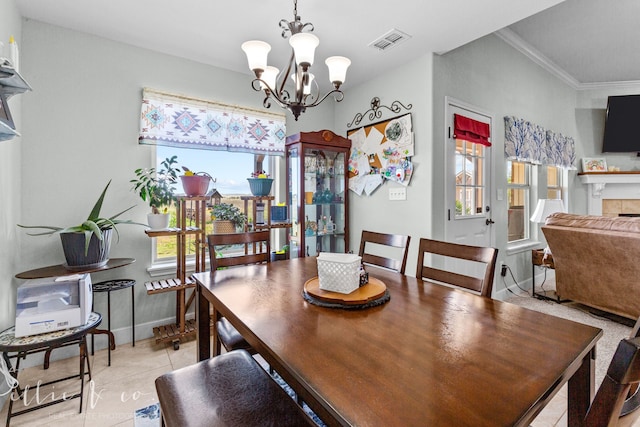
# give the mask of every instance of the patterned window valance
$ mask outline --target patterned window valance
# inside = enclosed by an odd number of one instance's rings
[[[566,137],[561,134],[550,131],[547,131],[547,165],[552,166],[564,167],[570,169],[577,169],[574,165],[576,160],[574,139],[570,137]]]
[[[575,169],[575,144],[573,138],[564,136],[522,119],[512,117],[505,117],[505,157],[510,160],[553,166]]]
[[[139,143],[173,146],[177,147],[244,152],[257,154],[284,155],[284,145],[286,137],[285,116],[281,114],[274,114],[257,110],[189,97],[170,94],[146,88],[143,91],[140,121],[140,130]]]

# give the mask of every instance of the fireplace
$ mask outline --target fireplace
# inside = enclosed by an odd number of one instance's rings
[[[640,216],[640,199],[605,199],[607,198],[601,200],[602,206],[602,215],[610,217],[623,216],[629,217],[636,216]]]
[[[588,185],[588,196],[587,213],[590,215],[607,216],[618,216],[622,214],[635,215],[640,214],[640,172],[602,172],[598,173],[582,173],[578,174],[583,184]]]

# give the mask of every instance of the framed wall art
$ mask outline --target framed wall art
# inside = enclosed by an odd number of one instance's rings
[[[606,161],[606,159],[602,158],[582,158],[582,168],[583,172],[608,172]]]
[[[414,144],[411,117],[411,112],[403,115],[348,131],[347,135],[352,144],[349,162],[349,188],[359,195],[363,193],[370,194],[387,180],[395,182],[407,187],[413,174],[413,166],[411,159],[414,153]]]

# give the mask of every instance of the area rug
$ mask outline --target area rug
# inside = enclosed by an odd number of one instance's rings
[[[146,407],[136,410],[134,414],[134,427],[161,427],[160,414],[160,410],[159,403],[155,403]]]
[[[274,371],[271,375],[278,384],[294,399],[296,399],[296,394],[290,386]],[[324,427],[325,425],[315,413],[309,408],[307,404],[303,402],[302,407],[305,413],[313,420],[315,424],[319,426]]]
[[[596,368],[595,379],[597,388],[605,377],[607,369],[620,340],[629,337],[632,329],[633,321],[598,311],[577,303],[569,302],[559,303],[552,301],[538,299],[524,293],[510,297],[506,301],[526,308],[599,328],[603,330],[603,335],[596,345]]]

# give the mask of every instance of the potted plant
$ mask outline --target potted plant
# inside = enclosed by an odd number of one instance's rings
[[[149,227],[154,230],[164,229],[168,228],[170,216],[167,210],[176,199],[175,190],[180,169],[176,166],[177,162],[177,156],[173,156],[164,160],[161,164],[161,169],[157,171],[155,168],[140,168],[135,170],[136,179],[129,181],[134,184],[132,190],[136,192],[142,200],[148,203],[152,211],[147,217]]]
[[[212,209],[213,231],[215,234],[234,233],[240,227],[244,227],[247,221],[246,215],[237,207],[231,204],[225,203],[214,204]]]
[[[111,182],[111,179],[105,187],[86,220],[80,224],[66,227],[50,226],[29,226],[18,224],[20,228],[47,230],[39,233],[26,233],[33,236],[60,234],[61,240],[66,261],[65,267],[70,270],[83,270],[87,268],[97,268],[105,265],[108,261],[112,232],[114,231],[119,239],[119,233],[116,225],[127,224],[146,225],[127,220],[118,219],[119,216],[133,208],[135,205],[128,208],[110,217],[101,217],[100,213],[106,192]]]
[[[289,259],[289,245],[285,245],[278,251],[272,251],[270,255],[270,261],[272,262],[280,260],[284,260]]]
[[[251,193],[255,196],[266,196],[270,193],[273,181],[269,176],[264,170],[260,170],[252,173],[250,178],[247,178],[250,186]]]
[[[206,195],[210,182],[216,183],[215,181],[207,172],[194,172],[182,165],[182,169],[186,172],[180,176],[185,194],[188,196],[202,196]]]

